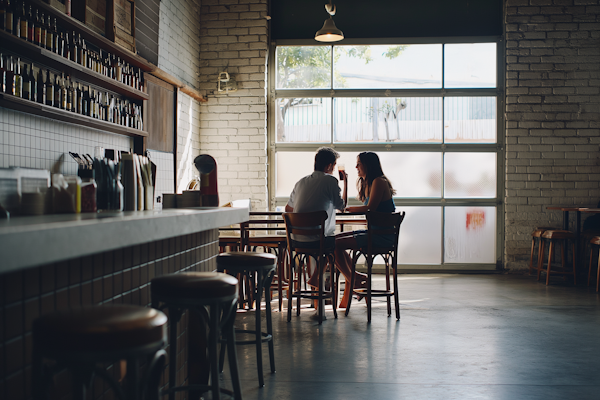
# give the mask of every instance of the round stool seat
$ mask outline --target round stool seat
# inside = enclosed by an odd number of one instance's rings
[[[128,305],[107,305],[103,306],[87,306],[59,311],[40,317],[34,321],[33,328],[34,340],[46,354],[49,350],[52,354],[78,353],[115,352],[156,345],[161,347],[166,341],[166,328],[167,318],[165,314],[155,309]]]
[[[222,253],[217,256],[217,265],[219,270],[224,269],[232,271],[258,270],[260,269],[269,271],[275,268],[277,262],[277,258],[275,255],[267,253],[239,252],[228,252],[226,253]]]
[[[574,239],[575,237],[574,233],[570,231],[564,230],[547,230],[542,234],[542,238],[549,239]]]
[[[551,227],[537,227],[533,232],[531,237],[540,238],[545,231],[552,230],[557,230],[557,228]]]
[[[151,290],[153,296],[176,298],[199,299],[217,299],[223,297],[227,297],[236,295],[238,279],[226,274],[215,272],[188,272],[184,273],[171,274],[151,279]]]

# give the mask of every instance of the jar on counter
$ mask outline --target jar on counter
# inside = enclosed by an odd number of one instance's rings
[[[97,212],[97,186],[93,169],[79,169],[78,174],[82,180],[81,187],[81,212]]]

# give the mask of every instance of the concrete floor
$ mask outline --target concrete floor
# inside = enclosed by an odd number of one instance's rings
[[[385,301],[378,299],[374,305],[372,324],[367,324],[365,302],[353,303],[350,315],[345,317],[342,309],[336,321],[331,311],[327,311],[327,320],[320,326],[310,318],[314,309],[303,309],[300,317],[293,315],[291,323],[286,322],[286,313],[273,312],[276,373],[271,374],[268,366],[267,345],[264,346],[265,388],[258,388],[254,346],[238,346],[244,400],[265,399],[400,399],[600,399],[600,298],[592,288],[556,283],[548,287],[536,281],[534,277],[511,275],[438,275],[404,275],[400,277],[401,321],[387,317]],[[236,325],[252,327],[254,313],[239,313]],[[277,302],[272,302],[272,308],[277,311]],[[231,386],[224,375],[225,386]]]

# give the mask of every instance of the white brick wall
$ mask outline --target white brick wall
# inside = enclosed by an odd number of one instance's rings
[[[596,0],[506,0],[506,229],[505,256],[507,269],[524,269],[528,261],[530,248],[530,232],[537,226],[561,226],[562,212],[545,210],[549,205],[595,205],[600,199],[600,162],[598,153],[600,141],[600,2]],[[575,222],[571,217],[572,229]]]
[[[199,87],[207,96],[209,102],[200,104],[200,144],[202,151],[215,157],[218,163],[220,199],[221,203],[238,199],[251,198],[253,210],[264,210],[268,209],[266,170],[267,166],[266,145],[266,106],[265,77],[267,48],[267,0],[203,0],[200,15],[200,80]],[[235,77],[238,84],[238,91],[230,94],[217,94],[217,73],[226,71]]]
[[[159,36],[159,68],[181,80],[192,88],[198,89],[199,85],[200,19],[200,0],[162,0],[160,7]],[[192,163],[193,159],[200,153],[200,119],[199,102],[179,91],[178,95],[177,136],[177,162],[176,173],[177,179],[176,186],[179,193],[184,190],[188,183],[197,173]]]

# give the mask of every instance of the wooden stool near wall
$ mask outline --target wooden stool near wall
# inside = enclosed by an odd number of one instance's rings
[[[226,274],[215,272],[189,272],[166,275],[152,279],[151,284],[152,308],[167,309],[169,313],[170,334],[169,355],[169,400],[174,400],[176,392],[183,391],[212,392],[212,399],[219,400],[222,392],[230,394],[237,400],[242,398],[235,343],[234,322],[236,314],[237,292],[238,279]],[[177,344],[177,323],[185,310],[189,310],[197,314],[204,322],[209,329],[208,342],[208,349],[210,368],[210,385],[202,385],[176,386]],[[220,387],[218,357],[218,343],[221,336],[225,337],[225,344],[228,350],[230,372],[232,380],[233,393]]]
[[[531,247],[530,261],[529,266],[529,272],[530,276],[534,270],[536,274],[541,267],[543,258],[541,250],[541,237],[543,233],[547,230],[554,230],[558,228],[546,227],[537,227],[531,234],[532,238]],[[533,266],[534,252],[535,246],[537,243],[538,251],[537,256],[536,267]]]
[[[590,285],[592,266],[593,255],[595,251],[600,250],[600,240],[600,236],[596,236],[591,238],[589,242],[590,246],[590,253],[588,273],[587,285]],[[600,251],[598,253],[598,264],[597,268],[596,287],[596,292],[600,291],[599,290],[600,284]]]
[[[576,254],[575,249],[576,243],[576,235],[570,231],[562,230],[546,230],[540,238],[545,239],[549,242],[548,261],[546,272],[546,285],[549,284],[551,274],[568,275],[572,275],[575,286],[576,284]],[[555,244],[560,244],[561,250],[561,269],[552,269],[552,262]],[[572,270],[568,269],[566,257],[567,243],[571,241],[573,259]],[[539,282],[542,270],[544,269],[541,266],[541,259],[539,260],[540,266],[538,269],[537,279]],[[545,247],[545,241],[541,241],[541,253],[539,254],[543,255]]]
[[[217,267],[219,272],[226,271],[232,275],[236,275],[240,274],[248,278],[248,280],[255,283],[255,290],[252,297],[255,299],[255,326],[253,330],[236,330],[236,333],[247,334],[251,334],[255,336],[253,340],[237,340],[235,344],[256,344],[256,349],[258,378],[260,387],[264,386],[262,354],[262,344],[268,342],[271,372],[275,373],[275,366],[272,323],[271,316],[271,301],[270,292],[271,284],[277,263],[277,256],[266,253],[238,252],[230,252],[228,253],[222,253],[217,256]],[[262,332],[261,315],[261,299],[263,291],[265,292],[265,300],[266,332]],[[222,372],[225,352],[225,346],[221,347],[220,362],[220,369]]]
[[[74,389],[73,398],[83,400],[95,376],[102,378],[112,388],[114,397],[123,400],[153,399],[158,400],[160,377],[165,366],[166,354],[163,349],[167,340],[166,330],[167,318],[164,313],[150,308],[128,305],[106,305],[104,306],[87,306],[59,311],[40,317],[33,322],[33,391],[34,399],[46,399],[48,384],[52,382],[53,373],[67,368],[72,372]],[[118,362],[126,359],[127,367],[124,388],[101,364]],[[44,360],[54,360],[54,367],[49,367],[44,364]],[[147,363],[143,377],[140,372],[140,363]]]

